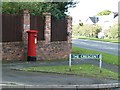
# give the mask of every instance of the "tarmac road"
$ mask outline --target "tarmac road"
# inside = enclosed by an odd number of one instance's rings
[[[120,47],[120,44],[107,42],[97,41],[90,40],[78,39],[72,39],[72,44],[81,48],[83,48],[97,51],[104,52],[109,54],[118,55],[120,56],[120,49],[117,47]]]

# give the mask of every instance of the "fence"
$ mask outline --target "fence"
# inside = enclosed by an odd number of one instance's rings
[[[52,19],[51,22],[52,20],[51,24],[52,28],[51,26],[51,41],[67,41],[67,19],[61,20],[55,20],[52,16]]]
[[[24,24],[23,26],[23,16],[21,15],[11,15],[3,14],[2,17],[2,36],[3,34],[2,41],[5,42],[9,42],[22,41],[22,31],[24,31],[23,28]],[[57,20],[52,17],[51,18],[51,41],[67,41],[67,19],[61,20]],[[44,37],[45,33],[44,34],[45,26],[45,17],[43,16],[36,16],[30,15],[30,29],[33,30],[38,30],[38,38],[39,42],[41,40],[45,40],[45,35]]]
[[[21,15],[12,15],[2,14],[2,41],[5,42],[9,42],[13,41],[11,42],[18,41],[22,41],[22,37],[23,25],[22,19],[24,17]]]
[[[30,18],[30,29],[33,30],[31,29],[36,30],[38,30],[38,40],[45,40],[44,37],[44,31],[45,21],[44,16],[35,16],[31,15]]]

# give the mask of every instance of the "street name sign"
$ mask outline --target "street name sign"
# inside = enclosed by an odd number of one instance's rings
[[[69,66],[71,71],[71,59],[100,59],[99,65],[100,71],[101,73],[102,61],[102,54],[69,54]]]
[[[71,59],[99,59],[100,58],[100,54],[71,54]]]

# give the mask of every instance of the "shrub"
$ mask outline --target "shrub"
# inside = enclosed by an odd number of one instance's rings
[[[73,28],[73,35],[76,36],[77,35],[78,36],[82,36],[93,37],[97,37],[98,33],[101,31],[101,27],[97,25],[89,25],[87,24],[82,26],[76,25],[74,25]]]
[[[118,28],[118,24],[117,23],[112,26],[107,30],[106,29],[105,36],[106,37],[110,39],[116,39],[120,37],[118,34],[119,33]]]

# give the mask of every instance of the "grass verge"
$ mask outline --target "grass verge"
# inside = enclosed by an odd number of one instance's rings
[[[120,63],[118,63],[118,58],[120,58],[120,56],[109,54],[102,52],[100,52],[92,50],[85,49],[73,46],[72,49],[72,53],[75,54],[102,54],[102,61],[109,64],[118,65],[120,66]]]
[[[116,43],[120,43],[120,41],[117,39],[102,39],[91,37],[79,36],[73,36],[73,38],[82,39],[91,40],[100,41],[109,42]]]
[[[66,74],[79,75],[85,77],[83,76],[87,77],[86,76],[92,77],[103,78],[118,79],[118,74],[113,72],[106,69],[100,69],[102,70],[101,74],[99,71],[99,67],[89,64],[85,64],[81,65],[72,65],[71,70],[72,71],[69,71],[69,67],[67,66],[46,66],[32,67],[20,69],[21,70],[26,71],[41,72],[53,73]]]

